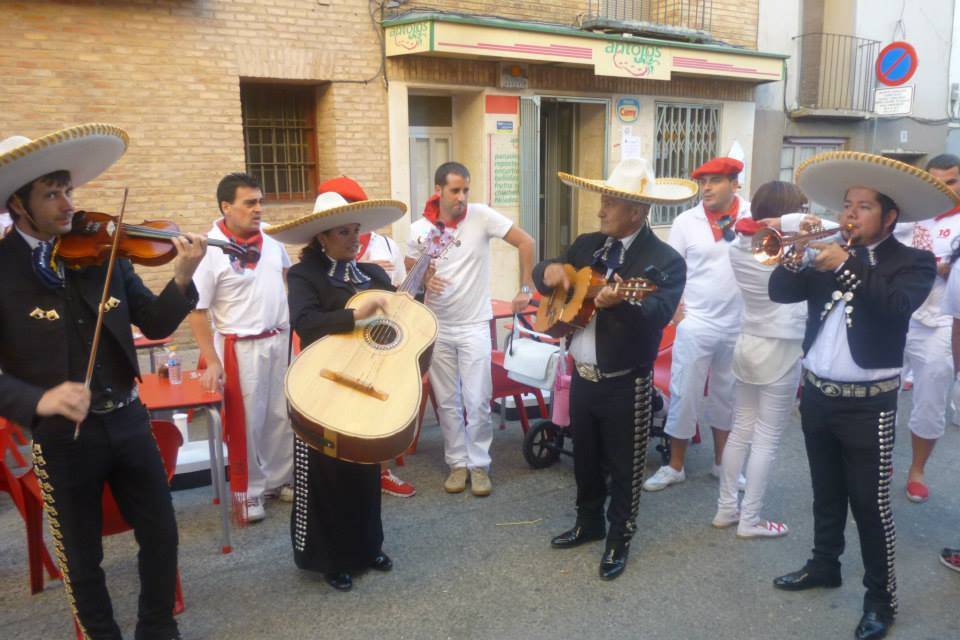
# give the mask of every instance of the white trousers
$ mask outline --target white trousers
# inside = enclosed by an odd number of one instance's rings
[[[284,389],[284,377],[288,364],[289,330],[273,336],[255,340],[237,340],[236,351],[246,421],[248,468],[248,497],[258,497],[268,489],[274,489],[293,480],[293,432],[288,419]],[[216,346],[222,362],[223,338],[217,335]]]
[[[800,360],[778,380],[766,385],[755,385],[736,381],[733,426],[723,452],[718,504],[718,510],[730,515],[736,511],[738,494],[737,481],[749,453],[746,471],[747,484],[741,507],[740,521],[750,525],[759,523],[769,472],[775,460],[778,447],[795,401],[801,372]]]
[[[735,379],[732,372],[733,357],[737,333],[721,332],[711,327],[687,319],[678,324],[672,354],[670,389],[670,406],[664,431],[673,438],[690,439],[695,435],[698,420],[703,427],[712,427],[726,431],[731,429],[733,393]],[[709,374],[708,394],[704,403],[704,388]]]
[[[905,365],[909,365],[913,373],[913,387],[912,406],[908,425],[911,432],[923,439],[937,439],[943,436],[945,431],[946,411],[954,377],[951,349],[951,326],[933,328],[916,323],[911,323],[908,333],[904,355]]]
[[[438,338],[434,346],[429,374],[431,386],[438,404],[438,416],[444,439],[446,463],[451,467],[488,468],[491,462],[489,451],[493,436],[490,412],[490,402],[492,391],[490,330],[487,321],[465,325],[449,326],[441,325]],[[464,409],[466,413],[466,423],[464,423]]]

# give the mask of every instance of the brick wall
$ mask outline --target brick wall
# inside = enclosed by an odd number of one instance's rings
[[[388,143],[385,90],[381,79],[355,83],[375,76],[380,66],[380,46],[364,0],[330,0],[321,4],[313,0],[135,0],[128,2],[77,0],[73,2],[5,2],[0,27],[0,72],[7,79],[0,95],[0,138],[15,134],[35,137],[62,127],[94,120],[120,125],[130,133],[131,145],[125,157],[97,182],[77,192],[77,206],[114,213],[119,206],[122,186],[130,186],[127,219],[171,218],[190,231],[206,231],[216,215],[214,191],[223,174],[245,168],[239,89],[240,78],[284,80],[318,85],[318,172],[321,179],[344,172],[358,178],[373,198],[389,195]],[[169,267],[137,269],[152,288],[157,290],[171,274]],[[268,218],[281,219],[308,209],[313,203],[298,203],[268,208]]]
[[[528,0],[461,0],[454,2],[447,0],[417,0],[414,4],[416,9],[435,9],[473,15],[496,16],[512,19],[538,21],[564,25],[577,25],[588,12],[589,0],[540,0],[535,2]],[[757,28],[759,16],[759,0],[704,0],[712,9],[711,37],[730,44],[755,49],[757,40]],[[642,0],[632,0],[638,3]]]

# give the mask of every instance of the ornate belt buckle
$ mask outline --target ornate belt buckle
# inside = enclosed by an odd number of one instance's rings
[[[833,383],[827,382],[822,382],[820,386],[820,390],[825,396],[833,398],[841,396],[841,388],[837,385]]]
[[[577,371],[582,379],[592,382],[599,382],[600,378],[599,371],[595,365],[583,363],[577,363],[576,366]]]

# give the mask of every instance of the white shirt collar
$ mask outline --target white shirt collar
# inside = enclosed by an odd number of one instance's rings
[[[630,235],[626,237],[619,239],[623,246],[625,252],[628,250],[632,243],[643,229],[645,227],[641,226],[637,231]],[[605,244],[609,244],[618,239],[611,237],[613,236],[608,236]]]
[[[40,240],[23,232],[18,226],[14,226],[15,229],[26,242],[32,251],[34,249],[40,244]]]

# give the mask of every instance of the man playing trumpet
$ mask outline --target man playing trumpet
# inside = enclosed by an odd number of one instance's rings
[[[800,414],[813,484],[814,541],[813,556],[802,569],[773,580],[775,588],[792,591],[841,585],[840,559],[849,504],[857,524],[865,573],[863,615],[854,636],[861,640],[885,637],[898,609],[894,568],[895,532],[889,495],[898,393],[906,334],[911,314],[922,304],[932,286],[937,272],[932,254],[901,245],[890,235],[897,220],[916,221],[951,209],[960,200],[945,184],[916,168],[888,159],[858,152],[840,151],[816,155],[798,167],[797,182],[809,199],[837,212],[845,245],[817,241],[810,246],[818,251],[809,268],[779,266],[768,283],[771,300],[783,303],[808,302],[809,310],[803,345],[803,389]]]

